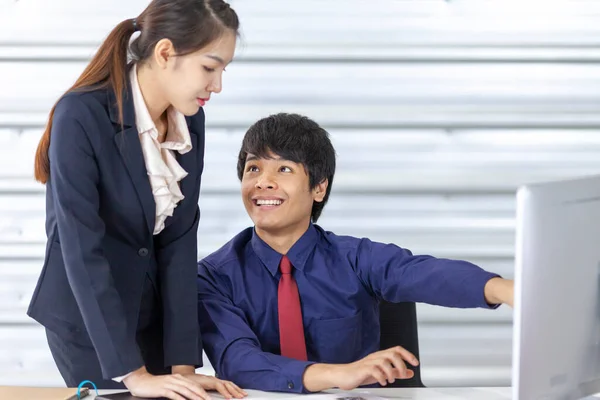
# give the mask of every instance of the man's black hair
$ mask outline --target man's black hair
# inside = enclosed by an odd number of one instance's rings
[[[336,161],[336,154],[327,131],[321,127],[314,121],[305,116],[287,113],[278,113],[259,120],[250,127],[244,137],[238,158],[237,171],[240,181],[243,176],[247,155],[251,154],[259,158],[269,159],[273,154],[290,161],[303,165],[309,177],[309,184],[311,190],[326,179],[328,180],[328,185],[322,202],[313,202],[311,217],[312,223],[317,221],[329,197],[333,183]]]

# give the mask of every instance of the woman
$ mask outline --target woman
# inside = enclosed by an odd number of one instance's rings
[[[136,396],[199,399],[208,397],[204,389],[216,389],[226,397],[242,397],[246,394],[232,383],[194,374],[195,366],[201,365],[202,351],[197,321],[196,282],[198,204],[204,149],[204,105],[213,93],[220,93],[222,73],[233,57],[239,24],[237,14],[223,0],[155,0],[136,18],[123,21],[114,28],[77,81],[52,109],[48,125],[38,146],[35,163],[35,178],[47,186],[46,228],[48,239],[44,265],[27,314],[45,326],[50,349],[67,386],[76,387],[82,380],[91,380],[100,388],[127,388]],[[141,34],[129,44],[132,34],[137,31]]]

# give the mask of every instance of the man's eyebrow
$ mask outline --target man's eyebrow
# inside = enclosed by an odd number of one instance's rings
[[[259,157],[253,154],[248,154],[246,158],[246,162],[251,161],[255,161],[261,159],[267,159],[281,161],[291,161],[286,159],[285,159],[277,155],[274,157]]]

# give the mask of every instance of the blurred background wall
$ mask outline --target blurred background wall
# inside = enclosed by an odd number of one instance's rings
[[[373,0],[231,0],[242,21],[243,36],[236,59],[226,70],[223,91],[206,106],[207,122],[206,166],[200,203],[203,214],[198,235],[199,257],[204,257],[250,223],[241,203],[235,169],[237,152],[245,129],[258,118],[280,111],[304,113],[329,129],[340,159],[332,197],[319,223],[328,230],[397,244],[419,253],[466,259],[509,278],[513,277],[515,189],[525,182],[600,173],[600,1]],[[48,351],[43,330],[24,314],[45,255],[44,187],[32,181],[33,154],[52,103],[72,84],[106,34],[121,20],[139,15],[147,0],[2,0],[0,8],[0,384],[63,385]],[[423,378],[426,386],[510,385],[512,312],[505,306],[496,311],[447,309],[418,305]]]

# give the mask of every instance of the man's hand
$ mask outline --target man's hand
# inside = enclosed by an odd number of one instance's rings
[[[484,293],[485,299],[488,304],[508,304],[512,309],[514,302],[514,281],[501,278],[497,277],[494,277],[487,282],[484,288]]]
[[[406,368],[404,360],[414,366],[418,366],[418,361],[414,355],[402,347],[398,346],[393,348],[373,353],[366,357],[353,363],[340,365],[324,364],[315,364],[308,367],[305,372],[303,382],[306,389],[312,392],[316,392],[333,388],[339,388],[345,390],[351,390],[360,386],[378,383],[384,386],[398,379],[409,379],[414,376],[414,372]]]

